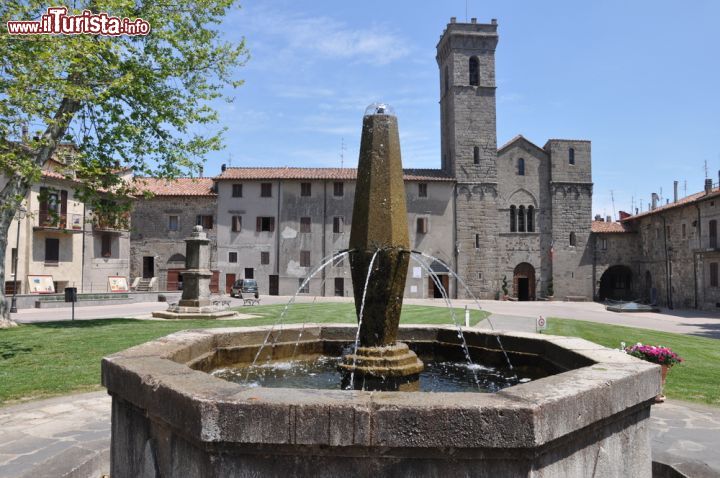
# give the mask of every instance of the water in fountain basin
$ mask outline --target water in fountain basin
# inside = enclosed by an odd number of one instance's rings
[[[252,367],[244,366],[220,368],[212,372],[214,376],[233,382],[241,383],[245,385],[278,388],[323,389],[341,390],[342,373],[336,368],[342,358],[323,355],[306,356],[289,361],[276,361]],[[441,358],[422,357],[426,368],[420,374],[420,392],[469,392],[492,393],[513,385],[518,381],[508,369],[482,366],[475,364],[471,366],[463,362],[448,361]],[[519,381],[525,382],[542,377],[537,371],[527,370]]]

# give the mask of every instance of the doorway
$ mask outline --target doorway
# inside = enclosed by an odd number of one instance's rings
[[[277,275],[270,275],[269,278],[269,295],[275,295],[275,296],[279,295],[279,276]]]
[[[530,264],[525,262],[517,265],[514,270],[513,277],[513,292],[519,301],[526,301],[535,300],[536,296],[536,291],[535,268]]]
[[[440,289],[436,284],[432,277],[428,277],[428,298],[444,298]],[[445,274],[437,274],[438,280],[442,286],[449,298],[449,275]]]
[[[601,301],[606,299],[617,300],[631,300],[634,298],[632,292],[632,271],[628,266],[620,265],[614,265],[607,269],[601,277],[600,281],[599,298]],[[651,287],[651,276],[648,270],[645,277],[646,285]]]
[[[336,277],[334,280],[334,294],[335,296],[339,296],[341,297],[345,295],[345,293],[344,278],[340,277]]]
[[[148,279],[154,277],[154,256],[143,256],[143,271],[142,276],[144,279]]]
[[[226,279],[225,292],[226,294],[230,294],[232,290],[232,287],[235,282],[236,278],[236,274],[234,273],[227,273],[225,277]]]

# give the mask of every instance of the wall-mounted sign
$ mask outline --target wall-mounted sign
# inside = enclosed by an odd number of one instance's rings
[[[30,293],[43,294],[50,294],[55,293],[55,289],[53,280],[53,276],[49,275],[27,275],[28,285],[28,289]]]
[[[129,288],[128,287],[128,282],[127,277],[121,276],[108,276],[108,288],[110,292],[128,292]]]

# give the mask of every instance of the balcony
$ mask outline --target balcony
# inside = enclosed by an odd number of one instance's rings
[[[36,211],[32,212],[33,229],[37,231],[59,231],[82,232],[83,226],[83,214],[67,214],[44,210]]]
[[[125,212],[124,213],[99,215],[95,213],[92,218],[92,226],[94,231],[99,232],[124,232],[129,230],[129,223],[130,217],[129,213]]]

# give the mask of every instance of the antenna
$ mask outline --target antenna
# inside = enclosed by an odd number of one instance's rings
[[[228,166],[231,167],[232,167],[233,163],[233,157],[232,153],[229,153],[228,162]]]
[[[467,24],[468,18],[468,0],[466,0],[465,3],[465,21]]]
[[[340,151],[341,167],[342,169],[344,166],[344,153],[346,149],[344,142],[344,137],[341,137],[341,147]]]
[[[614,199],[614,194],[613,190],[610,190],[612,206],[613,208],[613,220],[615,220],[616,216],[615,206]]]
[[[705,179],[709,178],[708,177],[708,169],[707,160],[705,160],[704,163],[704,167]]]
[[[687,195],[687,180],[684,180],[684,197],[688,196]]]

